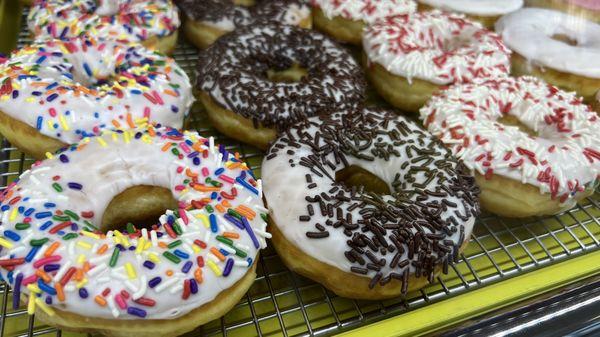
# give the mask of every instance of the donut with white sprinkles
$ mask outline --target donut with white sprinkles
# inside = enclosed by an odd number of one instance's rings
[[[390,16],[377,21],[365,29],[363,40],[363,46],[368,75],[376,90],[391,104],[406,111],[415,112],[441,87],[455,83],[466,83],[481,79],[506,77],[510,69],[510,52],[498,35],[483,28],[480,23],[471,21],[459,14],[446,13],[436,10],[429,12],[422,12],[411,15]]]
[[[187,38],[197,46],[201,48],[206,48],[213,43],[219,37],[240,27],[248,25],[255,22],[274,21],[284,24],[297,26],[308,29],[312,27],[312,21],[310,8],[306,0],[259,0],[250,6],[238,5],[232,0],[176,0],[176,3],[186,18],[183,28]]]
[[[224,314],[245,294],[255,278],[256,258],[259,250],[266,247],[266,210],[263,206],[261,183],[236,153],[231,153],[195,132],[182,132],[157,125],[135,130],[108,131],[99,136],[87,138],[50,158],[35,164],[2,192],[0,207],[2,222],[0,228],[0,273],[13,289],[13,304],[18,307],[20,300],[28,302],[28,313],[49,324],[79,331],[99,332],[113,336],[151,335],[156,336],[172,336],[181,334]],[[120,230],[103,223],[103,215],[114,197],[131,188],[163,187],[163,196],[174,199],[175,208],[166,210],[152,228],[137,228],[131,224]],[[121,201],[122,207],[139,211],[137,196]]]
[[[290,269],[319,282],[340,296],[363,299],[377,299],[393,297],[418,289],[431,282],[440,271],[447,272],[449,264],[455,261],[471,233],[476,217],[479,213],[478,188],[465,166],[460,162],[433,136],[405,118],[387,110],[366,109],[362,111],[339,113],[311,118],[283,133],[270,148],[262,166],[265,199],[271,212],[269,230],[273,236],[272,242],[279,255]],[[369,190],[365,170],[377,176],[385,185],[388,191]],[[351,176],[341,179],[340,172]]]
[[[27,20],[30,32],[39,40],[52,39],[69,39],[77,37],[86,36],[97,38],[107,38],[142,43],[147,47],[167,53],[174,49],[177,39],[177,32],[180,22],[176,6],[169,0],[156,0],[150,1],[140,0],[37,0],[31,8]]]
[[[330,39],[319,33],[287,25],[268,23],[243,27],[221,38],[204,52],[200,54],[197,70],[196,88],[200,91],[200,97],[214,126],[224,134],[264,149],[276,138],[276,132],[285,129],[298,120],[318,114],[326,114],[339,109],[351,109],[361,104],[364,99],[365,82],[361,68],[348,52]],[[293,71],[298,79],[275,81],[268,76],[271,71],[280,72]]]
[[[433,97],[420,112],[420,116],[429,131],[440,138],[476,175],[477,181],[482,190],[481,201],[485,208],[499,215],[517,217],[551,214],[573,207],[578,200],[592,193],[597,185],[600,168],[600,122],[597,115],[574,94],[566,92],[533,77],[522,77],[491,80],[480,83],[455,85]]]
[[[74,39],[70,41],[51,40],[26,46],[14,52],[10,57],[0,61],[0,131],[12,144],[39,159],[44,158],[46,152],[53,152],[63,146],[74,143],[87,136],[97,135],[104,129],[130,129],[147,122],[156,122],[175,127],[181,127],[185,116],[194,100],[188,77],[173,59],[147,49],[136,43],[123,43],[115,41],[88,39]]]

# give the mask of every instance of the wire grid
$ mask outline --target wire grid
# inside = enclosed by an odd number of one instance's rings
[[[462,254],[459,262],[451,267],[448,275],[437,276],[437,282],[404,298],[381,301],[360,301],[338,297],[320,285],[288,270],[271,247],[263,252],[258,262],[258,277],[246,295],[228,314],[189,333],[185,336],[318,336],[327,335],[393,316],[423,306],[532,270],[596,250],[600,248],[600,193],[596,193],[565,213],[549,218],[507,219],[488,214],[482,215],[476,224],[470,243]],[[12,311],[10,290],[3,282],[0,286],[0,336],[79,336],[83,335],[58,330],[44,325],[27,315],[25,308]],[[263,152],[225,137],[209,126],[207,119],[200,106],[196,103],[186,123],[187,128],[197,130],[205,136],[212,135],[229,149],[241,153],[251,168],[259,175]],[[32,164],[33,160],[25,156],[4,139],[0,151],[0,190]],[[182,39],[173,56],[193,80],[198,51]],[[19,47],[31,42],[25,26],[19,35]]]

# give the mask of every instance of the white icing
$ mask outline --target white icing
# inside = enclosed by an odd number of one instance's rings
[[[0,84],[11,77],[12,89],[8,91],[0,91],[0,111],[35,128],[42,134],[69,143],[75,143],[85,135],[98,134],[102,128],[131,128],[130,124],[152,121],[175,127],[181,127],[185,116],[194,100],[188,77],[173,59],[148,50],[137,44],[127,44],[111,41],[75,40],[68,42],[53,40],[24,47],[16,52],[4,63],[0,62]],[[152,101],[145,95],[151,95]],[[97,83],[102,80],[108,83]],[[54,94],[58,95],[51,101]]]
[[[434,9],[434,11],[385,18],[366,28],[363,37],[363,46],[369,62],[379,64],[392,74],[405,77],[410,81],[413,77],[437,84],[448,84],[458,82],[469,82],[477,78],[500,77],[506,76],[510,67],[510,53],[497,35],[482,28],[481,24],[465,19],[463,15],[446,13]]]
[[[416,8],[416,3],[412,0],[312,0],[313,6],[321,9],[326,17],[330,19],[338,16],[355,21],[362,21],[368,24],[372,23],[381,18],[394,15],[409,14],[415,12]]]
[[[547,9],[525,8],[500,18],[496,24],[496,30],[503,39],[507,46],[527,59],[533,64],[583,76],[594,78],[600,78],[600,25],[576,16],[572,16],[562,12]],[[564,35],[577,42],[575,46],[551,38],[555,35]]]
[[[180,24],[177,8],[170,0],[154,0],[149,2],[145,0],[107,0],[97,4],[95,0],[39,0],[31,7],[28,17],[28,27],[37,39],[59,38],[70,38],[80,36],[85,34],[97,37],[108,37],[139,42],[154,36],[167,36],[176,31]]]
[[[231,254],[226,258],[245,262],[233,265],[230,276],[218,276],[206,265],[202,269],[203,281],[198,286],[198,292],[182,299],[183,279],[192,279],[198,267],[196,256],[202,256],[206,264],[214,263],[223,271],[226,263],[211,257],[210,248],[220,246],[221,242],[215,239],[226,230],[240,235],[239,239],[233,239],[236,245],[243,246],[249,257],[254,259],[264,243],[257,248],[247,231],[234,226],[225,226],[227,221],[219,217],[217,231],[213,232],[197,215],[210,215],[206,208],[193,208],[186,211],[190,223],[183,224],[184,234],[172,239],[162,227],[158,230],[165,235],[156,239],[156,231],[152,229],[152,242],[146,235],[144,240],[114,231],[108,232],[105,238],[93,238],[82,234],[83,221],[71,220],[79,225],[78,231],[68,228],[52,234],[51,229],[62,221],[57,221],[45,231],[37,228],[51,217],[38,218],[38,213],[70,210],[84,219],[84,212],[93,211],[93,217],[85,216],[95,226],[100,227],[104,211],[114,196],[133,186],[148,185],[163,187],[170,190],[176,200],[188,207],[190,201],[210,197],[210,192],[203,192],[190,187],[184,180],[196,174],[204,185],[203,169],[208,169],[210,178],[224,184],[220,191],[231,193],[232,184],[223,180],[214,173],[217,168],[224,168],[224,174],[234,179],[242,174],[242,167],[231,168],[233,154],[229,154],[226,163],[219,162],[219,151],[197,156],[202,159],[199,165],[194,164],[192,144],[205,140],[194,132],[185,132],[185,138],[176,140],[178,133],[170,129],[156,129],[160,136],[152,137],[145,133],[136,138],[134,132],[128,131],[114,139],[110,132],[99,137],[87,138],[83,141],[84,147],[35,164],[35,171],[8,188],[12,193],[3,204],[3,210],[9,214],[19,207],[35,208],[35,213],[31,213],[32,227],[24,230],[15,229],[16,224],[23,222],[25,215],[19,214],[2,223],[3,239],[13,243],[14,247],[1,249],[0,260],[25,256],[29,250],[29,239],[49,238],[46,247],[57,241],[62,246],[52,254],[61,258],[54,262],[62,265],[53,278],[54,282],[59,282],[71,267],[82,268],[81,256],[91,264],[91,270],[84,274],[84,283],[71,280],[64,289],[67,293],[64,303],[53,297],[52,307],[90,317],[129,319],[140,319],[110,302],[125,288],[134,299],[144,297],[156,301],[156,305],[149,307],[134,302],[131,298],[126,301],[127,306],[146,310],[148,319],[167,319],[183,315],[213,300],[220,292],[229,288],[246,274],[249,266],[245,259]],[[246,188],[237,190],[237,196],[228,201],[233,209],[243,205],[256,211],[257,207],[263,207],[262,196]],[[166,249],[160,247],[154,241],[170,244],[177,239],[204,240],[207,245],[206,249],[193,250],[186,244]],[[247,220],[258,238],[266,230],[266,224],[257,212],[256,216]],[[26,276],[34,275],[36,258],[30,263],[17,265],[10,280],[20,273]],[[191,255],[188,259],[183,257],[177,265],[164,257],[163,252],[181,250]],[[135,246],[134,250],[121,251],[114,267],[108,265],[117,242],[126,248]],[[32,195],[56,204],[56,208],[44,208],[43,204],[33,205],[26,199]],[[152,270],[142,266],[153,254],[160,260]],[[7,229],[17,233],[23,238],[16,243],[7,238]],[[93,301],[98,294],[109,302],[109,306],[100,306]],[[158,276],[162,277],[162,282],[152,289],[147,282]],[[99,247],[105,244],[109,247],[101,256],[92,247]],[[67,233],[79,233],[77,237],[68,241],[61,239]],[[183,272],[182,268],[188,260],[194,264],[188,273]],[[79,295],[82,283],[89,296],[83,300]],[[68,182],[76,182],[82,185],[81,191],[69,187]],[[53,183],[61,184],[63,190],[59,193],[52,187]],[[179,159],[171,152],[174,148],[184,155]],[[219,198],[208,202],[214,207],[223,200]],[[2,277],[7,280],[8,270],[1,268]],[[20,201],[6,207],[17,196],[21,197]],[[29,290],[21,285],[20,292],[30,294]],[[101,295],[106,288],[110,288],[110,295]],[[178,188],[183,185],[187,187],[186,194]],[[175,145],[164,150],[165,143]],[[174,272],[172,276],[167,276],[167,269]],[[58,200],[57,195],[65,196],[65,200]],[[32,181],[34,175],[42,184]],[[244,181],[250,181],[247,173]],[[174,213],[168,210],[164,216]],[[131,269],[136,277],[130,277]],[[69,160],[64,164],[64,155]],[[46,293],[39,299],[44,300]]]
[[[565,92],[532,77],[520,77],[495,80],[474,84],[455,85],[435,96],[420,110],[420,115],[429,131],[440,138],[470,169],[483,175],[489,170],[496,174],[538,187],[541,193],[552,193],[557,197],[571,196],[583,190],[585,185],[594,184],[600,171],[600,122],[597,116],[572,93]],[[496,121],[506,114],[515,117],[524,125],[539,135],[533,138],[517,127],[504,125]],[[533,160],[519,147],[534,154]],[[547,171],[546,177],[540,179],[540,174]],[[554,180],[556,185],[553,190],[552,185]],[[509,152],[511,157],[505,158]]]
[[[523,7],[524,0],[417,0],[421,3],[447,11],[455,11],[467,14],[486,16],[500,16],[517,10]]]
[[[262,175],[265,188],[265,199],[271,211],[270,217],[287,240],[292,243],[305,254],[345,272],[351,272],[351,267],[360,265],[349,262],[344,253],[351,249],[346,243],[351,237],[345,235],[343,226],[336,228],[326,224],[328,219],[336,223],[335,216],[327,217],[322,214],[317,203],[314,208],[314,213],[307,222],[299,219],[306,215],[308,202],[305,198],[323,194],[332,195],[331,188],[343,186],[327,176],[335,177],[338,170],[354,165],[365,169],[384,181],[393,192],[410,191],[418,184],[424,184],[422,188],[432,191],[441,185],[437,178],[427,180],[427,175],[422,172],[414,174],[410,172],[412,165],[402,165],[411,159],[406,156],[407,147],[429,148],[438,149],[438,154],[430,156],[432,162],[428,166],[434,168],[433,160],[449,160],[443,155],[450,156],[447,150],[440,145],[430,146],[434,137],[422,131],[417,125],[398,115],[396,120],[389,121],[386,127],[379,123],[377,141],[368,142],[355,139],[355,146],[361,148],[361,153],[375,158],[371,161],[346,153],[347,166],[338,160],[331,150],[326,154],[316,154],[312,147],[303,141],[312,142],[322,122],[318,117],[309,118],[309,127],[293,128],[274,143],[262,163]],[[449,207],[441,213],[440,218],[445,221],[457,211],[464,215],[466,211],[463,199],[450,195],[442,199],[456,203],[457,208]],[[349,206],[355,202],[341,202],[344,216],[352,214],[352,223],[362,228],[366,218],[361,214],[362,206],[350,211]],[[322,177],[312,172],[311,168],[298,163],[303,159],[311,155],[318,157],[324,168]],[[396,252],[383,255],[378,251],[371,251],[379,259],[384,259],[388,262],[380,270],[384,276],[390,273],[402,273],[402,268],[391,268],[390,263]],[[384,144],[383,149],[395,142],[400,143],[393,146],[398,155],[390,155],[388,160],[374,154],[376,143]],[[324,225],[329,233],[328,237],[315,239],[307,237],[307,232],[316,231],[315,223]],[[475,221],[475,214],[469,214],[468,220],[459,222],[464,228],[465,237],[469,236]],[[443,238],[460,245],[460,231]],[[396,134],[395,140],[391,138],[389,132],[397,132],[402,128],[399,124],[405,125],[408,135]],[[393,205],[396,199],[391,195],[380,195],[383,201]],[[292,135],[295,140],[292,146],[286,146],[286,142],[281,139]],[[344,113],[331,114],[331,120],[340,120],[346,117]],[[401,224],[401,216],[388,222],[378,222],[381,227],[386,223]],[[393,186],[397,174],[401,178],[398,190]],[[408,258],[408,248],[399,258],[399,262]],[[400,226],[415,234],[416,228],[409,226]],[[366,109],[363,114],[380,114],[380,112]],[[308,175],[315,186],[309,188],[306,176]],[[322,136],[316,147],[326,146]],[[366,277],[373,277],[376,272],[370,269]],[[440,197],[431,197],[428,201],[442,201]],[[412,194],[408,199],[415,201],[418,195]],[[411,273],[416,270],[412,263],[408,268]],[[393,230],[386,230],[384,236],[388,237]],[[364,194],[358,191],[355,197],[359,198]],[[437,177],[444,176],[450,179],[445,173],[440,173]],[[360,124],[360,128],[367,128],[365,124]],[[430,229],[424,228],[426,233],[431,233]],[[456,168],[456,162],[452,162],[451,166]],[[350,197],[350,193],[344,192],[345,196]],[[346,142],[352,141],[341,137]],[[356,228],[355,233],[362,231]],[[332,163],[333,167],[324,163]]]

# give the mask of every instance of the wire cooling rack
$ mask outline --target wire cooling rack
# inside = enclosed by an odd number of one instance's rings
[[[420,307],[536,269],[600,249],[600,195],[598,191],[571,210],[555,217],[522,219],[507,219],[485,214],[477,222],[469,246],[461,255],[460,261],[449,269],[449,274],[438,277],[436,283],[406,297],[383,301],[357,301],[339,297],[319,285],[288,270],[271,247],[263,252],[258,263],[258,276],[254,284],[239,304],[224,317],[200,327],[185,336],[319,336],[331,334],[393,316]],[[80,334],[64,332],[44,325],[27,315],[25,308],[12,309],[10,290],[5,284],[0,284],[0,336],[84,336]],[[212,135],[229,149],[240,152],[253,170],[259,175],[263,153],[254,148],[229,139],[217,133],[210,125],[200,106],[195,105],[187,123],[187,129],[195,129],[205,136]],[[33,160],[25,156],[4,139],[0,151],[0,190],[32,164]],[[182,39],[173,56],[193,80],[198,51]],[[23,26],[19,38],[19,47],[30,42],[29,35]]]

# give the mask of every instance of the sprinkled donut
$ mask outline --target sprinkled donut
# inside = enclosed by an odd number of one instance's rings
[[[169,53],[174,49],[177,41],[177,30],[180,24],[177,9],[170,0],[39,0],[31,7],[28,17],[28,28],[37,39],[48,39],[52,38],[67,39],[86,35],[98,38],[108,38],[143,43],[146,47]]]
[[[371,24],[377,20],[387,16],[407,14],[413,13],[416,9],[416,3],[412,0],[312,0],[314,23],[315,21],[315,27],[340,41],[360,45],[362,40],[362,36],[365,25]]]
[[[446,11],[456,12],[465,14],[468,18],[479,22],[485,27],[489,29],[493,29],[495,23],[501,16],[517,10],[523,7],[524,0],[419,0],[419,10],[431,10],[435,8]]]
[[[372,300],[397,296],[422,287],[433,280],[440,271],[447,272],[449,264],[455,260],[470,235],[475,219],[479,212],[478,189],[467,168],[461,163],[434,137],[409,120],[391,111],[368,109],[364,111],[332,114],[314,117],[283,134],[270,148],[262,166],[265,198],[271,212],[269,230],[272,235],[272,242],[279,255],[292,270],[320,282],[340,296]],[[385,188],[364,188],[372,180],[366,170],[378,177]]]
[[[27,153],[39,159],[44,158],[46,152],[53,152],[63,146],[77,142],[86,136],[97,135],[105,128],[126,129],[152,121],[179,128],[193,101],[193,97],[188,77],[174,60],[146,49],[137,44],[88,39],[74,39],[70,41],[51,40],[30,45],[14,52],[9,59],[0,60],[0,132],[11,142]]]
[[[28,312],[48,324],[66,329],[112,336],[173,336],[181,334],[222,315],[237,303],[255,279],[256,255],[266,244],[266,210],[263,206],[260,180],[255,180],[249,168],[234,154],[193,132],[150,126],[145,129],[114,132],[108,131],[100,136],[88,138],[49,159],[36,163],[2,193],[0,208],[2,220],[0,242],[0,274],[13,288],[13,302],[17,307],[20,299],[28,303]],[[122,231],[113,227],[114,222],[105,223],[108,214],[126,223],[130,217],[165,203],[172,205],[172,209],[158,209],[161,215],[156,225],[139,229],[130,223]]]
[[[200,48],[206,48],[221,36],[240,27],[259,21],[271,20],[308,29],[312,28],[312,20],[309,6],[305,0],[258,0],[251,6],[236,5],[237,1],[231,0],[177,0],[177,4],[185,15],[184,31],[189,40]]]
[[[297,120],[320,113],[328,113],[337,109],[350,109],[363,102],[365,85],[360,67],[348,52],[320,33],[291,26],[273,23],[243,27],[223,37],[200,55],[196,87],[200,92],[200,99],[203,103],[213,124],[224,134],[264,149],[276,138],[276,132],[286,128]]]
[[[588,103],[592,102],[595,94],[600,88],[600,24],[564,13],[552,10],[536,8],[525,8],[502,17],[496,25],[496,30],[507,46],[513,50],[512,67],[512,73],[516,75],[532,75],[543,79],[547,82],[568,91],[576,91]]]
[[[510,52],[496,34],[485,29],[478,23],[465,19],[463,15],[436,11],[431,11],[385,18],[366,28],[363,41],[367,73],[377,91],[391,104],[409,112],[415,112],[441,87],[449,84],[470,82],[474,80],[507,76],[510,68]]]
[[[573,207],[578,200],[592,193],[597,184],[600,167],[600,125],[597,114],[572,93],[567,93],[534,77],[522,77],[491,80],[482,83],[453,86],[435,96],[420,110],[421,118],[429,131],[440,138],[475,173],[478,184],[482,188],[481,202],[486,209],[503,216],[519,217],[552,214]]]

